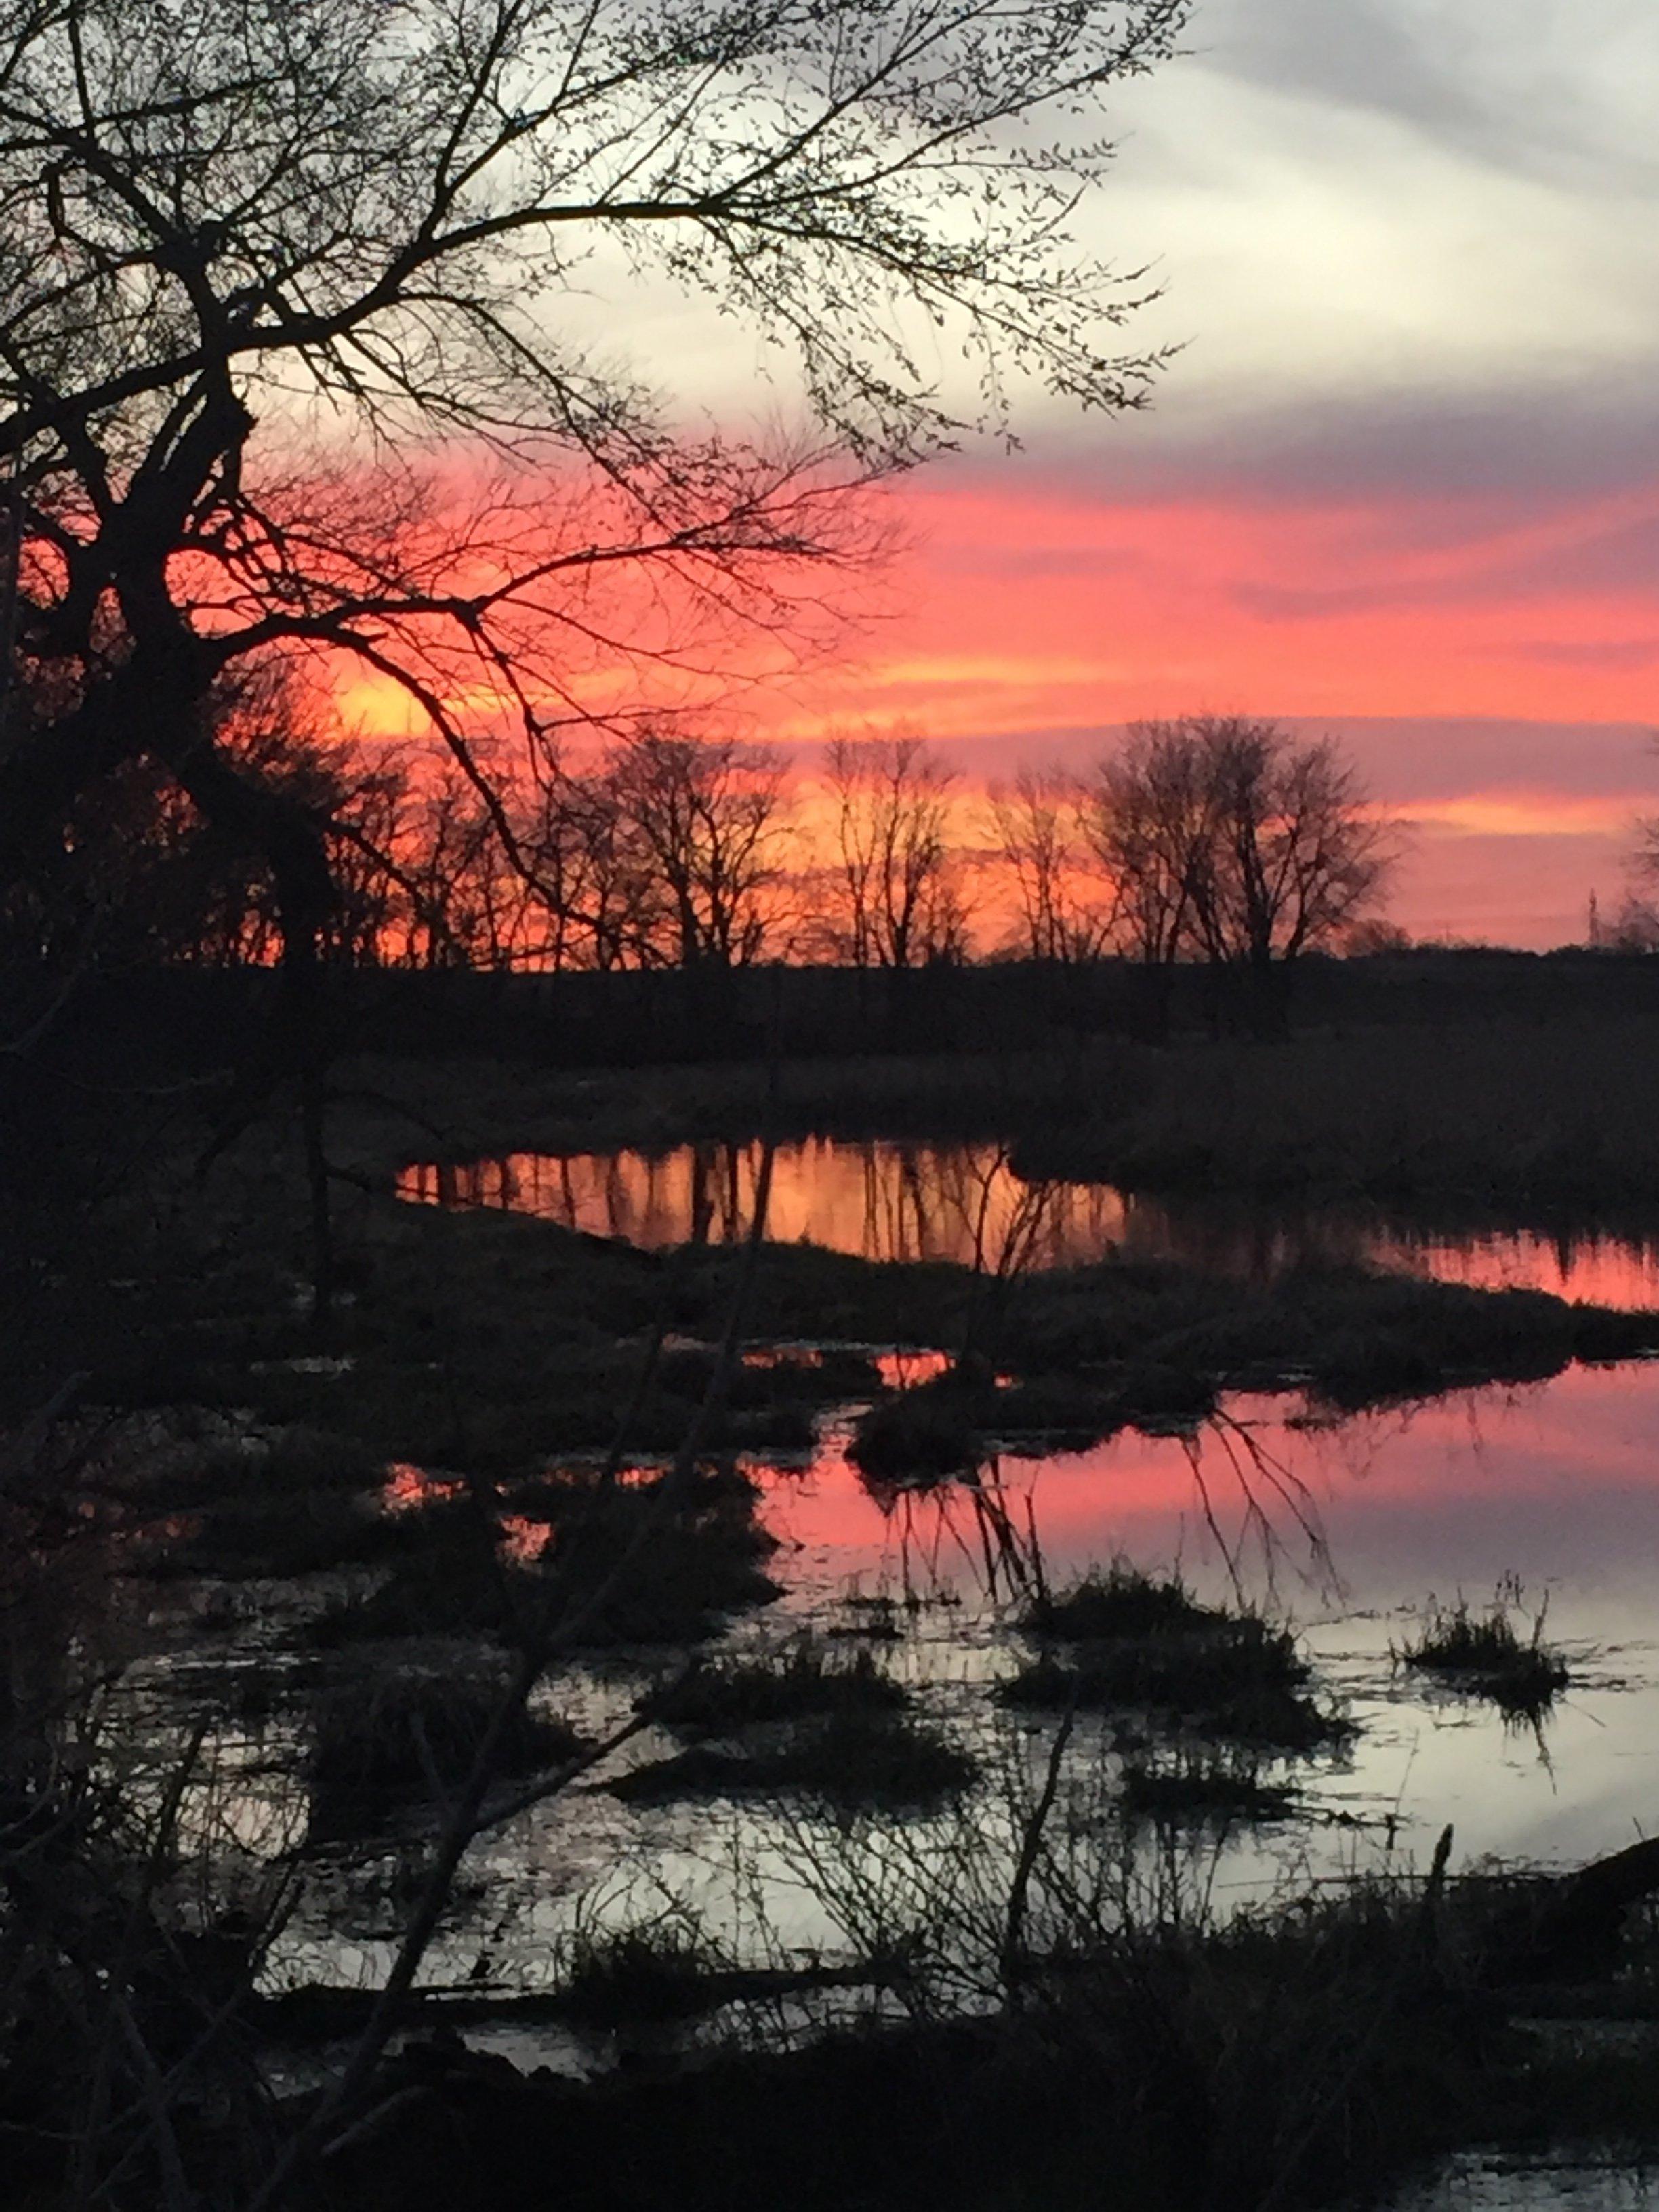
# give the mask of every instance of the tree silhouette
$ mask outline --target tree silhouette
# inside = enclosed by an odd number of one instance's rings
[[[7,710],[0,737],[0,867],[56,833],[88,785],[143,757],[206,816],[267,855],[291,952],[316,944],[333,893],[320,825],[288,793],[228,753],[203,708],[227,670],[273,652],[327,652],[404,692],[447,745],[517,860],[511,824],[468,737],[480,714],[508,715],[532,747],[592,715],[585,670],[684,651],[687,627],[796,618],[799,564],[856,558],[866,547],[844,492],[1000,414],[1011,367],[1085,405],[1135,405],[1158,363],[1103,348],[1137,290],[1069,244],[1066,212],[1110,155],[1094,134],[1101,92],[1170,52],[1187,0],[922,0],[901,10],[878,0],[29,0],[0,29],[0,450],[9,461],[2,661],[52,672],[64,708],[46,725]],[[630,365],[575,335],[581,264],[595,252],[620,256],[627,273],[708,299],[793,362],[812,433],[774,450],[708,430],[687,436]],[[915,360],[915,333],[939,323],[979,376],[980,403],[948,404]]]

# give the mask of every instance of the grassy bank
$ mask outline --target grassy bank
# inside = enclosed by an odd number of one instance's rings
[[[434,2190],[449,2203],[502,2212],[543,2203],[550,2171],[574,2212],[789,2204],[816,2212],[862,2206],[945,2212],[1018,2212],[1037,2203],[1071,2212],[1273,2212],[1362,2201],[1412,2160],[1471,2140],[1524,2147],[1574,2136],[1632,2147],[1659,2140],[1649,2032],[1606,2045],[1547,2038],[1515,2024],[1515,2005],[1472,1978],[1456,1933],[1461,1902],[1443,1918],[1417,1892],[1364,1887],[1240,1921],[1227,1931],[1125,1929],[1026,1976],[1020,2002],[978,2019],[866,2025],[787,2053],[727,2053],[690,2069],[642,2065],[592,2085],[524,2075],[451,2043],[420,2046],[386,2078],[398,2118],[331,2160],[321,2201],[378,2212]],[[695,2010],[697,1978],[716,1986],[718,1969],[677,1949],[669,1990],[682,2016]],[[667,1976],[652,1957],[649,1994],[660,2010]]]
[[[501,1212],[410,1206],[391,1194],[386,1163],[396,1155],[382,1111],[341,1112],[336,1227],[340,1297],[321,1340],[307,1319],[307,1211],[290,1131],[266,1123],[199,1178],[182,1143],[98,1210],[64,1224],[50,1260],[27,1255],[10,1270],[0,1349],[0,1403],[25,1418],[72,1377],[82,1401],[118,1409],[199,1407],[251,1419],[265,1441],[255,1454],[221,1440],[149,1477],[149,1505],[206,1512],[189,1542],[197,1567],[256,1574],[280,1538],[291,1571],[380,1553],[391,1539],[337,1496],[388,1463],[454,1469],[509,1485],[535,1484],[559,1455],[608,1448],[626,1417],[628,1448],[648,1455],[677,1446],[705,1396],[742,1258],[719,1247],[653,1254]],[[1617,1358],[1659,1342],[1659,1317],[1617,1316],[1531,1292],[1495,1293],[1350,1269],[1309,1268],[1263,1285],[1210,1276],[1169,1263],[1109,1263],[991,1282],[951,1263],[873,1263],[801,1244],[764,1250],[743,1322],[748,1340],[933,1345],[959,1357],[955,1375],[883,1414],[863,1446],[873,1471],[901,1479],[969,1463],[977,1438],[1042,1433],[1098,1437],[1127,1422],[1180,1424],[1200,1418],[1224,1389],[1297,1382],[1337,1407],[1428,1395],[1456,1383],[1544,1377],[1577,1358]],[[880,1394],[873,1368],[856,1352],[743,1366],[704,1436],[711,1451],[803,1448],[822,1404]]]
[[[1135,1189],[1371,1201],[1469,1215],[1517,1212],[1545,1220],[1598,1210],[1628,1208],[1650,1226],[1659,1217],[1659,1134],[1644,1105],[1659,1079],[1659,1017],[1606,1006],[1577,1014],[1556,1005],[1533,1016],[1490,1012],[1470,1019],[1320,1029],[1274,1045],[1188,1037],[1160,1048],[1122,1036],[1010,1055],[795,1061],[783,1068],[777,1109],[782,1132],[984,1139],[1012,1143],[1022,1173],[1110,1180]],[[766,1079],[755,1066],[532,1077],[497,1063],[380,1066],[370,1085],[400,1091],[426,1123],[384,1138],[406,1155],[465,1158],[498,1150],[588,1151],[623,1144],[657,1148],[696,1137],[750,1137],[762,1126]]]

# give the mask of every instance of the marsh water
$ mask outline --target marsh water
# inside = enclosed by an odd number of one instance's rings
[[[951,1876],[1008,1838],[1055,1741],[1055,1719],[1000,1705],[992,1692],[1027,1656],[1018,1620],[1039,1573],[1057,1586],[1114,1558],[1180,1574],[1198,1595],[1267,1607],[1302,1638],[1319,1699],[1352,1721],[1352,1740],[1316,1757],[1262,1761],[1262,1780],[1290,1793],[1276,1819],[1119,1840],[1149,1883],[1176,1883],[1184,1909],[1218,1914],[1294,1884],[1362,1871],[1421,1869],[1449,1822],[1459,1869],[1487,1860],[1564,1867],[1619,1849],[1650,1826],[1659,1783],[1659,1362],[1634,1361],[1335,1419],[1291,1392],[1232,1398],[1187,1434],[1124,1430],[1084,1451],[1012,1439],[966,1480],[886,1488],[860,1475],[846,1450],[857,1404],[821,1412],[810,1449],[744,1458],[778,1550],[768,1565],[781,1597],[731,1626],[730,1645],[776,1650],[803,1631],[869,1650],[914,1695],[920,1716],[979,1758],[982,1778],[963,1803],[899,1824],[912,1850]],[[548,1989],[573,1934],[690,1915],[734,1958],[836,1960],[866,1942],[872,1825],[802,1804],[714,1799],[635,1805],[590,1782],[521,1814],[471,1855],[465,1897],[427,1961],[433,1984],[503,2002]],[[1659,1304],[1659,1259],[1629,1240],[1410,1237],[1377,1220],[1254,1217],[1158,1206],[1103,1187],[1024,1185],[998,1150],[811,1142],[786,1148],[775,1189],[772,1231],[878,1257],[1015,1258],[1037,1266],[1127,1254],[1250,1273],[1318,1255],[1633,1304]],[[740,1234],[753,1196],[752,1147],[410,1169],[402,1187],[410,1200],[520,1207],[588,1231],[656,1245]],[[1536,1620],[1570,1670],[1565,1692],[1529,1727],[1398,1662],[1431,1605],[1501,1598],[1522,1628]],[[337,1856],[272,1955],[274,1984],[372,1986],[391,1956],[398,1856],[368,1865]],[[234,1829],[255,1861],[305,1834],[301,1740],[278,1707],[272,1718],[225,1721],[211,1818]],[[246,1638],[269,1592],[227,1617],[221,1593],[175,1589],[185,1637],[148,1675],[157,1705],[179,1709]],[[547,1701],[588,1729],[615,1722],[678,1656],[624,1650],[562,1671]],[[1111,1724],[1082,1717],[1066,1753],[1084,1805],[1112,1812],[1129,1753]],[[543,2020],[467,2031],[517,2059],[599,2068],[618,2051]],[[398,1467],[377,1501],[386,1514],[419,1513],[454,1486],[442,1469]],[[864,1346],[888,1387],[926,1380],[945,1357],[929,1347]],[[1555,2203],[1553,2183],[1504,2192],[1473,2179],[1471,2203]],[[823,1346],[752,1346],[753,1361],[816,1363]],[[622,1754],[641,1764],[675,1747],[651,1729]],[[544,1532],[504,1523],[508,1545]]]
[[[800,1630],[846,1635],[880,1614],[882,1663],[915,1694],[921,1714],[980,1755],[986,1777],[965,1809],[905,1824],[928,1852],[981,1847],[1008,1824],[1010,1783],[1028,1789],[1054,1741],[1054,1720],[1000,1709],[989,1693],[1022,1656],[1016,1617],[1036,1548],[1055,1582],[1121,1554],[1147,1568],[1177,1568],[1198,1593],[1269,1605],[1303,1634],[1319,1697],[1345,1711],[1358,1731],[1343,1751],[1261,1767],[1292,1793],[1287,1815],[1266,1826],[1186,1834],[1178,1877],[1191,1908],[1221,1913],[1290,1881],[1425,1866],[1443,1826],[1454,1825],[1456,1862],[1570,1865],[1620,1847],[1650,1826],[1659,1792],[1659,1364],[1638,1363],[1326,1424],[1291,1398],[1238,1398],[1189,1437],[1124,1432],[1083,1453],[999,1455],[969,1483],[884,1492],[862,1480],[845,1455],[850,1407],[825,1415],[816,1449],[787,1461],[748,1460],[780,1550],[770,1565],[783,1598],[733,1626],[733,1644],[775,1649]],[[769,1803],[700,1801],[635,1808],[591,1786],[526,1813],[476,1855],[478,1898],[433,1950],[428,1973],[441,1986],[521,1993],[544,1988],[571,1931],[687,1912],[739,1954],[831,1958],[857,1948],[855,1868],[871,1847],[867,1824]],[[1486,1703],[1447,1691],[1395,1661],[1431,1597],[1487,1601],[1499,1588],[1566,1655],[1569,1688],[1535,1728],[1511,1726]],[[368,1984],[386,1965],[383,1905],[343,1910],[337,1881],[319,1913],[296,1920],[273,1967],[281,1982]],[[267,1731],[229,1749],[228,1801],[250,1839],[281,1834],[290,1795]],[[614,1719],[670,1657],[624,1651],[566,1674],[549,1695],[590,1724]],[[1109,1804],[1122,1767],[1121,1747],[1105,1723],[1080,1723],[1068,1756],[1091,1803]],[[546,2025],[502,2030],[496,2048],[582,2065],[610,2061]],[[386,1510],[416,1511],[442,1484],[406,1468],[388,1486]],[[649,1733],[626,1756],[658,1757],[672,1744]],[[811,1358],[812,1346],[786,1346],[763,1356]]]
[[[974,1686],[1010,1668],[1007,1628],[1033,1549],[1053,1581],[1121,1555],[1144,1568],[1177,1569],[1202,1595],[1272,1605],[1302,1632],[1321,1680],[1359,1726],[1352,1751],[1297,1771],[1298,1852],[1334,1868],[1375,1845],[1421,1855],[1446,1821],[1456,1826],[1458,1855],[1568,1863],[1632,1841],[1659,1802],[1659,1364],[1637,1361],[1334,1419],[1293,1395],[1235,1400],[1188,1437],[1124,1431],[1084,1452],[1003,1451],[971,1482],[883,1492],[847,1460],[848,1413],[827,1415],[811,1454],[752,1466],[778,1536],[787,1612],[826,1620],[849,1600],[896,1599],[906,1627],[892,1662],[945,1714],[975,1704]],[[779,1147],[769,1213],[769,1234],[868,1256],[1054,1267],[1110,1257],[1167,1260],[1231,1275],[1270,1276],[1304,1261],[1356,1262],[1487,1287],[1526,1287],[1626,1307],[1659,1305],[1659,1246],[1614,1234],[1426,1231],[1373,1214],[1158,1201],[1101,1184],[1026,1182],[1000,1146],[814,1139]],[[561,1157],[521,1153],[459,1167],[411,1166],[400,1187],[411,1201],[510,1208],[650,1247],[738,1237],[750,1222],[761,1148],[751,1143]],[[1432,1602],[1485,1607],[1503,1594],[1518,1626],[1537,1620],[1569,1660],[1570,1688],[1536,1731],[1509,1726],[1489,1705],[1446,1692],[1394,1658]],[[925,1379],[926,1354],[890,1371],[889,1382]],[[805,1346],[752,1355],[811,1358]]]
[[[1062,1582],[1119,1554],[1144,1567],[1176,1568],[1204,1595],[1269,1604],[1299,1626],[1322,1682],[1343,1701],[1360,1731],[1350,1753],[1300,1772],[1297,1789],[1331,1856],[1344,1856],[1353,1822],[1419,1850],[1449,1820],[1464,1854],[1566,1863],[1618,1847],[1650,1823],[1659,1784],[1659,1363],[1575,1369],[1544,1384],[1469,1391],[1412,1407],[1328,1421],[1310,1418],[1297,1398],[1236,1398],[1192,1437],[1150,1437],[1129,1429],[1082,1453],[999,1456],[975,1485],[881,1493],[849,1466],[835,1422],[805,1469],[765,1473],[769,1516],[785,1540],[793,1603],[830,1607],[850,1592],[887,1591],[948,1602],[918,1615],[943,1679],[1005,1662],[975,1648],[1000,1609],[1018,1595],[1022,1551],[1035,1534],[1048,1577]],[[1501,1589],[1568,1656],[1571,1687],[1536,1731],[1508,1726],[1490,1705],[1441,1690],[1393,1658],[1431,1600],[1486,1606]]]
[[[872,1260],[1054,1267],[1104,1260],[1165,1261],[1235,1277],[1268,1278],[1304,1263],[1364,1264],[1486,1288],[1528,1288],[1623,1308],[1659,1306],[1659,1242],[1581,1225],[1559,1230],[1430,1225],[1374,1209],[1280,1206],[1211,1196],[1180,1200],[1127,1192],[1103,1182],[1027,1180],[999,1145],[809,1138],[777,1147],[768,1209],[768,1233],[778,1242],[804,1241]],[[520,1211],[585,1232],[653,1248],[738,1241],[751,1223],[762,1147],[756,1142],[684,1145],[657,1154],[635,1150],[563,1155],[521,1152],[459,1164],[414,1164],[402,1174],[399,1194],[411,1201]]]

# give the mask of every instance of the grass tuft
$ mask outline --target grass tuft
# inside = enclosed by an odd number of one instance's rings
[[[863,1476],[874,1482],[924,1487],[974,1474],[984,1457],[983,1441],[954,1392],[924,1385],[879,1402],[859,1419],[848,1449],[848,1456]]]
[[[861,1650],[848,1658],[830,1657],[803,1637],[775,1656],[718,1659],[690,1673],[669,1692],[641,1701],[653,1717],[684,1735],[724,1735],[746,1727],[823,1715],[893,1713],[904,1709],[908,1693],[878,1665],[870,1651]]]
[[[692,1644],[719,1631],[728,1613],[769,1601],[778,1592],[759,1565],[775,1545],[757,1518],[757,1492],[741,1474],[717,1472],[700,1476],[671,1510],[662,1509],[660,1479],[599,1491],[587,1475],[562,1476],[514,1495],[515,1514],[551,1526],[556,1538],[544,1565],[509,1564],[498,1556],[489,1531],[470,1504],[402,1516],[411,1526],[404,1556],[376,1589],[334,1606],[313,1624],[313,1641],[327,1648],[380,1638],[441,1635],[510,1638],[520,1618],[550,1603],[556,1620],[627,1563],[603,1607],[586,1623],[583,1645]]]
[[[1492,1701],[1507,1719],[1535,1723],[1545,1717],[1569,1681],[1569,1671],[1560,1651],[1543,1641],[1544,1612],[1541,1608],[1526,1635],[1516,1632],[1510,1598],[1501,1589],[1485,1614],[1475,1614],[1461,1595],[1454,1607],[1442,1607],[1431,1603],[1417,1638],[1394,1650],[1396,1664],[1432,1674],[1453,1689]]]
[[[839,1809],[863,1808],[899,1814],[925,1811],[963,1792],[977,1778],[977,1764],[970,1756],[932,1730],[887,1715],[845,1711],[792,1723],[771,1742],[739,1749],[703,1743],[618,1778],[609,1787],[626,1802],[656,1803],[695,1797],[740,1797],[790,1793],[823,1802]]]
[[[559,2008],[572,2021],[588,2028],[614,2030],[632,2025],[690,2020],[709,2010],[720,2002],[723,1978],[713,1949],[694,1927],[677,1919],[666,1918],[653,1923],[578,1937],[571,1946],[558,1990]]]
[[[1304,1692],[1310,1672],[1291,1632],[1255,1614],[1202,1604],[1176,1576],[1159,1579],[1119,1560],[1064,1593],[1039,1597],[1028,1608],[1021,1624],[1028,1633],[1067,1650],[1043,1650],[1000,1688],[1000,1698],[1007,1705],[1054,1710],[1093,1710],[1143,1716],[1157,1733],[1176,1733],[1304,1753],[1336,1747],[1353,1733],[1347,1721],[1317,1706]]]
[[[1030,1602],[1019,1624],[1036,1637],[1071,1640],[1099,1640],[1200,1632],[1225,1626],[1234,1616],[1196,1600],[1178,1575],[1155,1577],[1120,1556],[1105,1569],[1096,1568],[1066,1592],[1044,1593]]]
[[[403,1814],[416,1812],[465,1777],[501,1695],[501,1680],[495,1673],[438,1674],[422,1671],[361,1678],[318,1696],[312,1710],[312,1742],[306,1769],[311,1794],[310,1838],[315,1843],[379,1832]],[[500,1741],[497,1772],[523,1774],[562,1765],[583,1747],[579,1734],[565,1722],[520,1710]]]

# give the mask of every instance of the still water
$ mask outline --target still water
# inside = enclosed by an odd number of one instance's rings
[[[998,1268],[1069,1266],[1109,1258],[1168,1261],[1263,1279],[1303,1262],[1363,1263],[1486,1288],[1521,1287],[1626,1308],[1659,1306],[1659,1243],[1583,1231],[1490,1231],[1457,1234],[1410,1226],[1373,1212],[1279,1208],[1210,1199],[1177,1201],[1133,1194],[1101,1182],[1028,1182],[1016,1173],[1003,1146],[808,1138],[777,1148],[769,1210],[769,1233],[777,1242],[803,1241],[878,1261],[943,1260]],[[664,1153],[515,1154],[458,1165],[413,1164],[399,1177],[398,1194],[409,1201],[509,1209],[651,1249],[741,1239],[751,1221],[762,1146],[753,1143],[687,1145]]]
[[[623,1805],[597,1781],[533,1808],[489,1838],[468,1859],[477,1900],[439,1936],[427,1972],[438,1985],[506,1996],[545,1987],[574,1932],[692,1915],[733,1957],[797,1961],[857,1952],[872,1869],[931,1866],[950,1896],[1005,1878],[1014,1777],[1042,1774],[1056,1721],[1000,1707],[992,1692],[1023,1656],[1016,1620],[1037,1549],[1053,1585],[1121,1554],[1146,1570],[1177,1568],[1199,1595],[1267,1603],[1304,1638],[1319,1701],[1342,1708],[1358,1732],[1343,1752],[1264,1768],[1295,1793],[1292,1816],[1267,1827],[1140,1840],[1139,1879],[1206,1916],[1351,1872],[1422,1870],[1449,1822],[1455,1873],[1492,1859],[1565,1867],[1615,1850],[1651,1828],[1659,1796],[1659,1361],[1568,1371],[1537,1386],[1475,1390],[1410,1409],[1319,1423],[1291,1396],[1236,1398],[1191,1438],[1124,1433],[1081,1453],[1002,1452],[972,1481],[921,1491],[873,1488],[848,1462],[850,1406],[824,1417],[816,1447],[789,1462],[748,1462],[779,1549],[769,1565],[782,1598],[732,1627],[735,1647],[777,1646],[805,1626],[836,1635],[880,1618],[888,1633],[874,1648],[929,1722],[979,1754],[985,1777],[960,1808],[892,1826],[752,1802]],[[1570,1686],[1536,1730],[1508,1727],[1488,1705],[1447,1692],[1393,1659],[1431,1597],[1485,1607],[1500,1584],[1567,1659]],[[271,1965],[275,1984],[365,1983],[384,1973],[392,1951],[381,1914],[344,1915],[334,1887],[291,1925]],[[624,1714],[641,1683],[678,1662],[641,1650],[564,1669],[546,1693],[556,1708],[597,1729]],[[1065,1755],[1085,1849],[1100,1808],[1116,1802],[1122,1759],[1110,1722],[1082,1716]],[[603,2069],[616,2053],[562,2029],[504,2024],[467,2033],[521,2063]],[[398,1468],[381,1503],[402,1513],[443,1494],[443,1477]],[[1556,2204],[1555,2185],[1490,2195],[1479,2175],[1470,2202],[1498,2212]],[[624,1756],[659,1757],[673,1744],[650,1730]],[[811,1358],[813,1346],[771,1346],[763,1358]],[[239,1793],[250,1823],[267,1784]]]
[[[1017,1601],[1022,1559],[1035,1534],[1049,1580],[1059,1583],[1121,1553],[1144,1568],[1178,1568],[1202,1595],[1269,1602],[1303,1631],[1321,1686],[1345,1701],[1362,1732],[1345,1759],[1309,1769],[1299,1783],[1316,1820],[1358,1820],[1423,1850],[1447,1820],[1456,1824],[1459,1863],[1482,1854],[1567,1863],[1613,1850],[1651,1827],[1659,1794],[1659,1364],[1573,1370],[1539,1386],[1470,1392],[1408,1409],[1310,1425],[1293,1398],[1237,1398],[1191,1440],[1126,1431],[1086,1451],[1038,1458],[1006,1452],[973,1485],[921,1492],[872,1492],[845,1458],[845,1430],[832,1423],[805,1468],[763,1470],[769,1519],[787,1546],[781,1566],[795,1604],[822,1609],[851,1592],[953,1600],[916,1613],[921,1672],[945,1682],[1004,1666],[987,1624]],[[1572,1681],[1538,1735],[1507,1728],[1492,1707],[1443,1691],[1392,1660],[1431,1598],[1486,1607],[1501,1583],[1520,1588],[1519,1626],[1544,1609],[1546,1638],[1565,1651]],[[1315,1856],[1341,1858],[1343,1831],[1326,1826]]]

